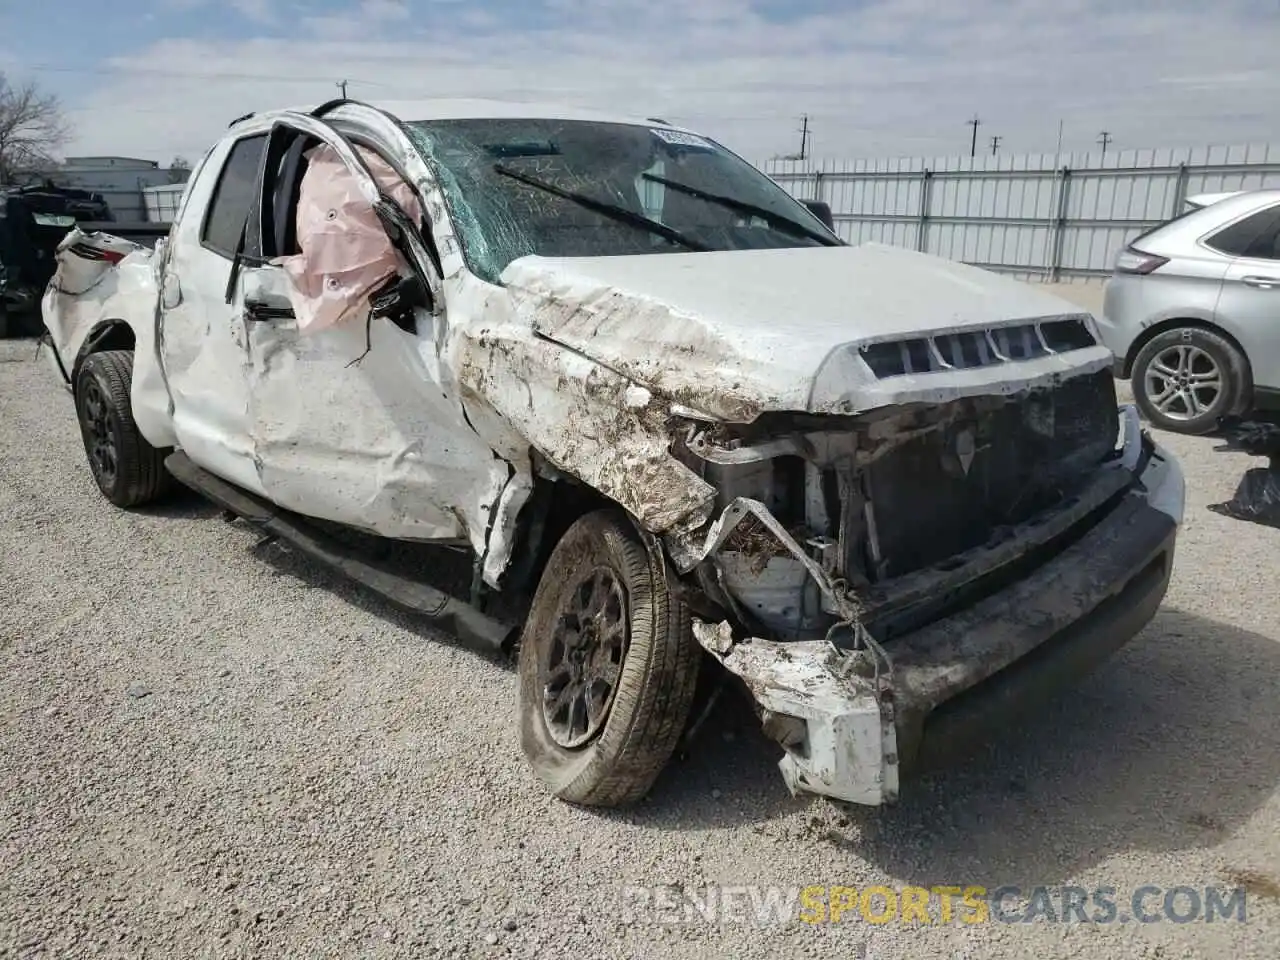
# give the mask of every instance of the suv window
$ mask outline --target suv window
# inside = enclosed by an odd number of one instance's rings
[[[221,172],[211,200],[202,230],[201,241],[206,247],[228,258],[233,257],[240,240],[254,195],[258,170],[267,138],[266,133],[242,138],[234,144]]]
[[[1261,257],[1267,259],[1276,259],[1276,235],[1280,227],[1280,207],[1270,207],[1249,216],[1221,230],[1204,241],[1211,248],[1231,256],[1244,257]]]
[[[1245,256],[1256,259],[1275,260],[1280,260],[1280,208],[1278,208],[1271,222],[1251,244]]]

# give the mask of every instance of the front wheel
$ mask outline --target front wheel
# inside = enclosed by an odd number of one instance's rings
[[[669,592],[665,561],[650,556],[621,512],[603,509],[580,518],[565,534],[553,551],[538,587],[522,634],[519,658],[519,721],[523,749],[536,773],[560,799],[585,805],[617,807],[643,798],[674,751],[688,718],[696,685],[699,657],[686,607]]]
[[[163,464],[165,453],[151,446],[138,430],[132,415],[130,392],[134,354],[130,351],[105,351],[87,356],[75,380],[75,401],[84,446],[92,474],[103,495],[112,503],[121,507],[134,507],[157,500],[169,489],[169,476]]]
[[[1141,348],[1134,362],[1132,376],[1134,399],[1146,418],[1156,427],[1178,433],[1201,435],[1213,431],[1225,415],[1235,412],[1248,381],[1248,369],[1246,359],[1234,345],[1216,332],[1199,328],[1186,327],[1162,332]]]

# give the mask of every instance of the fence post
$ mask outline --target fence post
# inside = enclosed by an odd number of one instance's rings
[[[921,184],[921,196],[918,220],[918,232],[916,249],[921,252],[925,252],[927,244],[927,228],[931,199],[931,188],[933,173],[930,169],[926,168],[922,171]]]
[[[1173,209],[1169,212],[1170,218],[1177,217],[1180,213],[1185,202],[1188,185],[1189,175],[1188,165],[1184,162],[1179,164],[1175,185]]]
[[[1059,191],[1058,202],[1051,247],[1050,276],[1051,282],[1058,282],[1061,276],[1062,260],[1069,195],[1069,189],[1071,170],[1067,165],[1061,169],[1061,181]]]

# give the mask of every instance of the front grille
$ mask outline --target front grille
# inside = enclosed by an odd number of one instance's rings
[[[866,561],[865,544],[853,545],[863,555],[849,558],[851,569],[868,569],[874,579],[885,579],[946,562],[951,557],[989,542],[1001,530],[1024,522],[1080,490],[1100,463],[1114,451],[1118,432],[1115,386],[1110,371],[1104,370],[1014,398],[996,410],[963,420],[900,446],[868,467],[867,493],[873,507],[880,562],[878,571]]]
[[[860,349],[861,356],[877,379],[913,374],[934,373],[952,369],[965,369],[1026,360],[1096,345],[1097,341],[1083,317],[1063,317],[1013,326],[870,344]]]

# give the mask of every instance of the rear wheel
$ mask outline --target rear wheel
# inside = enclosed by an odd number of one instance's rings
[[[1216,332],[1198,328],[1186,327],[1163,332],[1146,344],[1135,358],[1132,374],[1132,385],[1135,401],[1146,417],[1154,426],[1174,432],[1199,435],[1213,431],[1224,416],[1236,411],[1248,382],[1247,361],[1235,346]]]
[[[519,716],[522,746],[536,773],[560,799],[581,804],[612,807],[636,802],[646,794],[673,753],[688,717],[696,686],[699,656],[686,608],[669,591],[665,561],[651,557],[622,513],[605,509],[583,516],[569,529],[554,550],[539,585],[521,638]]]
[[[92,474],[104,496],[115,505],[122,507],[138,506],[157,500],[170,489],[169,476],[163,465],[165,452],[152,447],[139,432],[133,418],[130,397],[133,357],[132,351],[105,351],[87,356],[76,377],[75,388],[76,407],[83,441]]]

